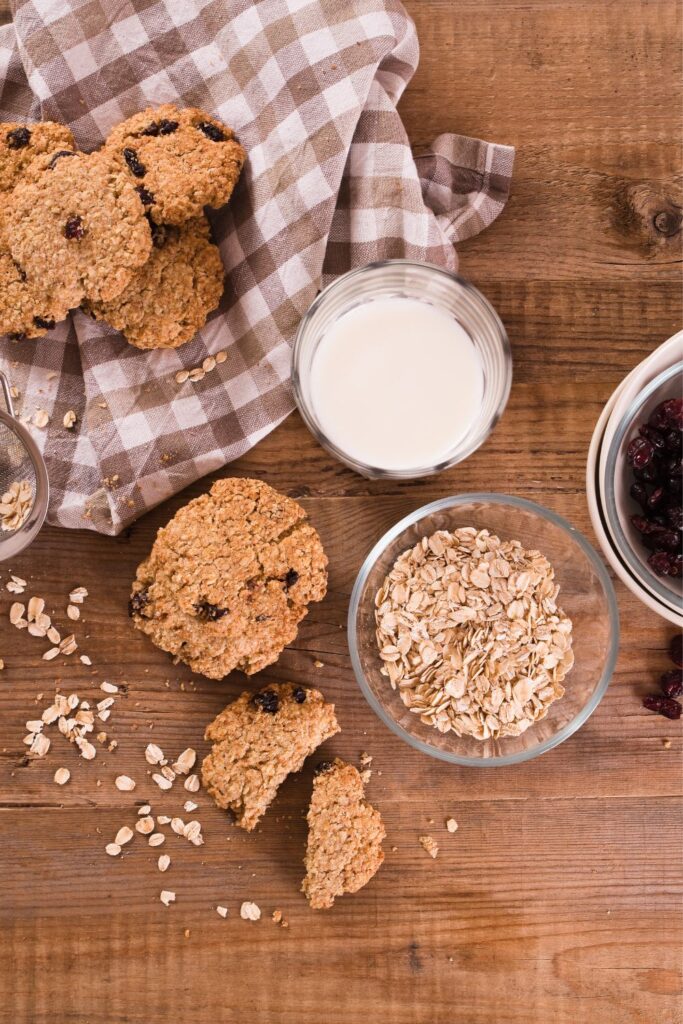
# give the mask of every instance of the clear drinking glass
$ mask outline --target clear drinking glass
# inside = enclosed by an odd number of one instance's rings
[[[304,421],[319,443],[340,461],[362,475],[371,478],[412,479],[439,472],[462,461],[483,444],[504,411],[509,395],[512,378],[512,362],[510,346],[504,327],[490,303],[476,288],[457,275],[434,265],[406,260],[389,260],[371,264],[351,271],[335,280],[318,295],[301,321],[294,345],[292,365],[292,375],[295,398]],[[318,345],[331,324],[355,307],[371,300],[397,297],[415,299],[428,303],[454,318],[468,333],[481,358],[484,374],[484,393],[477,420],[438,464],[398,470],[364,464],[342,450],[325,435],[317,418],[311,388],[311,368]]]

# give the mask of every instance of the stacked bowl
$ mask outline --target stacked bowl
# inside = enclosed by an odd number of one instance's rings
[[[680,574],[680,533],[676,527],[674,505],[681,502],[671,497],[672,493],[680,494],[680,452],[676,455],[676,432],[681,433],[673,423],[659,423],[663,403],[681,399],[683,392],[683,334],[682,330],[664,343],[634,369],[611,395],[596,425],[589,450],[586,481],[589,510],[593,527],[605,556],[619,578],[643,603],[673,624],[683,628],[683,579]],[[648,434],[658,445],[663,435],[669,441],[670,426],[672,450],[667,448],[650,463],[634,471],[633,461],[638,463],[637,448],[642,445],[645,463],[653,447],[639,439]],[[658,559],[653,556],[661,540],[668,548]],[[661,505],[656,504],[662,496],[655,493],[662,482],[667,493]],[[672,474],[662,481],[664,465],[672,467]]]

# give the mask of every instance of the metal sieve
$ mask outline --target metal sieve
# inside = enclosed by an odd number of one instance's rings
[[[47,512],[49,493],[49,485],[46,467],[39,449],[25,426],[16,419],[8,377],[0,370],[0,383],[6,408],[0,408],[0,562],[14,557],[34,539],[43,523]]]

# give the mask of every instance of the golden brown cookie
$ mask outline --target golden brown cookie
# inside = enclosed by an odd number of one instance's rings
[[[83,299],[108,300],[120,294],[129,282],[135,270],[147,260],[152,247],[151,231],[141,203],[133,187],[112,161],[99,153],[88,154],[78,153],[69,158],[65,157],[46,167],[32,180],[21,180],[12,192],[10,209],[4,219],[6,237],[13,258],[31,280],[39,281],[61,306],[69,308],[77,307]]]
[[[208,315],[219,303],[224,287],[224,269],[218,248],[210,242],[208,221],[204,217],[191,220],[180,227],[152,225],[153,246],[149,260],[135,272],[131,280],[122,293],[110,301],[87,303],[87,311],[123,333],[130,344],[142,349],[175,348],[190,340],[205,323]]]
[[[221,808],[233,811],[238,825],[248,831],[252,830],[274,798],[280,785],[289,774],[300,770],[306,758],[325,740],[340,731],[334,712],[334,705],[325,702],[319,691],[291,683],[272,684],[255,693],[245,692],[222,712],[206,730],[205,738],[213,743],[211,752],[202,763],[203,786]]]
[[[181,109],[169,104],[156,108],[150,108],[126,120],[113,129],[105,144],[105,149],[113,154],[134,185],[152,219],[159,224],[179,224],[201,215],[205,206],[219,207],[228,202],[241,171],[246,154],[235,138],[232,129],[198,109],[190,108]]]
[[[327,586],[326,559],[318,534],[308,522],[304,509],[296,502],[257,480],[230,478],[217,481],[209,492],[185,505],[158,534],[149,557],[138,568],[129,606],[135,625],[153,639],[154,643],[208,678],[220,679],[236,668],[250,675],[277,660],[282,650],[296,638],[298,623],[306,616],[309,602],[323,600]]]
[[[381,845],[386,834],[380,813],[365,801],[363,782],[357,769],[339,759],[319,765],[314,779],[313,792],[307,818],[309,831],[305,859],[306,875],[301,887],[313,909],[331,908],[337,896],[358,891],[373,877],[383,862],[384,856]]]
[[[74,150],[75,144],[71,131],[66,126],[53,122],[42,122],[30,124],[0,123],[0,195],[9,192],[25,177],[38,157],[45,157],[49,160],[59,151],[70,152]]]
[[[2,229],[0,224],[0,335],[9,335],[16,340],[41,337],[58,322],[66,317],[68,310],[57,298],[28,278],[25,271],[13,258],[6,243]]]

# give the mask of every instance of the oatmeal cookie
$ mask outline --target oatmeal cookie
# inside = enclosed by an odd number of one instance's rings
[[[204,787],[221,808],[231,810],[235,815],[237,824],[249,832],[253,829],[274,798],[280,785],[289,774],[300,770],[306,758],[324,741],[340,731],[334,712],[334,705],[326,702],[319,691],[290,683],[278,684],[273,683],[254,694],[245,692],[222,712],[206,730],[205,738],[214,744],[202,765],[202,779]]]
[[[250,675],[277,660],[282,650],[296,638],[298,623],[306,616],[309,602],[323,600],[327,586],[326,559],[318,534],[308,522],[302,506],[258,480],[228,478],[217,481],[209,491],[180,509],[166,527],[159,530],[150,555],[138,568],[129,605],[134,624],[163,649],[208,678],[220,679],[236,668]]]
[[[219,303],[224,287],[224,270],[218,248],[209,240],[209,223],[203,217],[194,219],[179,227],[153,225],[153,249],[149,260],[135,272],[132,279],[121,294],[109,301],[88,303],[86,307],[96,319],[103,320],[124,334],[129,343],[141,349],[175,348],[190,340],[205,323],[208,315]]]
[[[58,295],[51,294],[42,287],[36,284],[35,279],[29,279],[25,271],[12,257],[0,223],[0,335],[8,335],[17,340],[42,336],[59,321],[65,318],[68,312],[68,307],[61,303]]]
[[[380,813],[364,800],[363,782],[357,769],[339,759],[323,763],[316,770],[311,801],[307,817],[309,831],[305,859],[306,874],[301,888],[313,909],[323,909],[331,907],[336,896],[356,892],[372,878],[383,862],[384,856],[381,845],[386,834]]]
[[[37,280],[67,308],[77,307],[83,299],[109,300],[120,294],[129,282],[135,270],[147,260],[152,247],[151,231],[141,203],[133,187],[112,161],[98,153],[88,154],[78,153],[68,159],[61,158],[34,178],[18,182],[11,196],[11,209],[3,220],[11,255],[31,280]]]
[[[200,216],[205,206],[219,207],[228,202],[241,171],[246,154],[235,138],[232,129],[198,109],[190,108],[182,109],[168,104],[157,108],[150,108],[131,117],[114,128],[105,144],[105,149],[112,153],[135,186],[152,219],[159,224],[180,224],[191,218]]]
[[[42,157],[48,162],[58,151],[72,152],[76,146],[71,132],[66,126],[53,122],[43,122],[34,124],[0,123],[0,195],[10,192],[33,169],[37,160]]]

